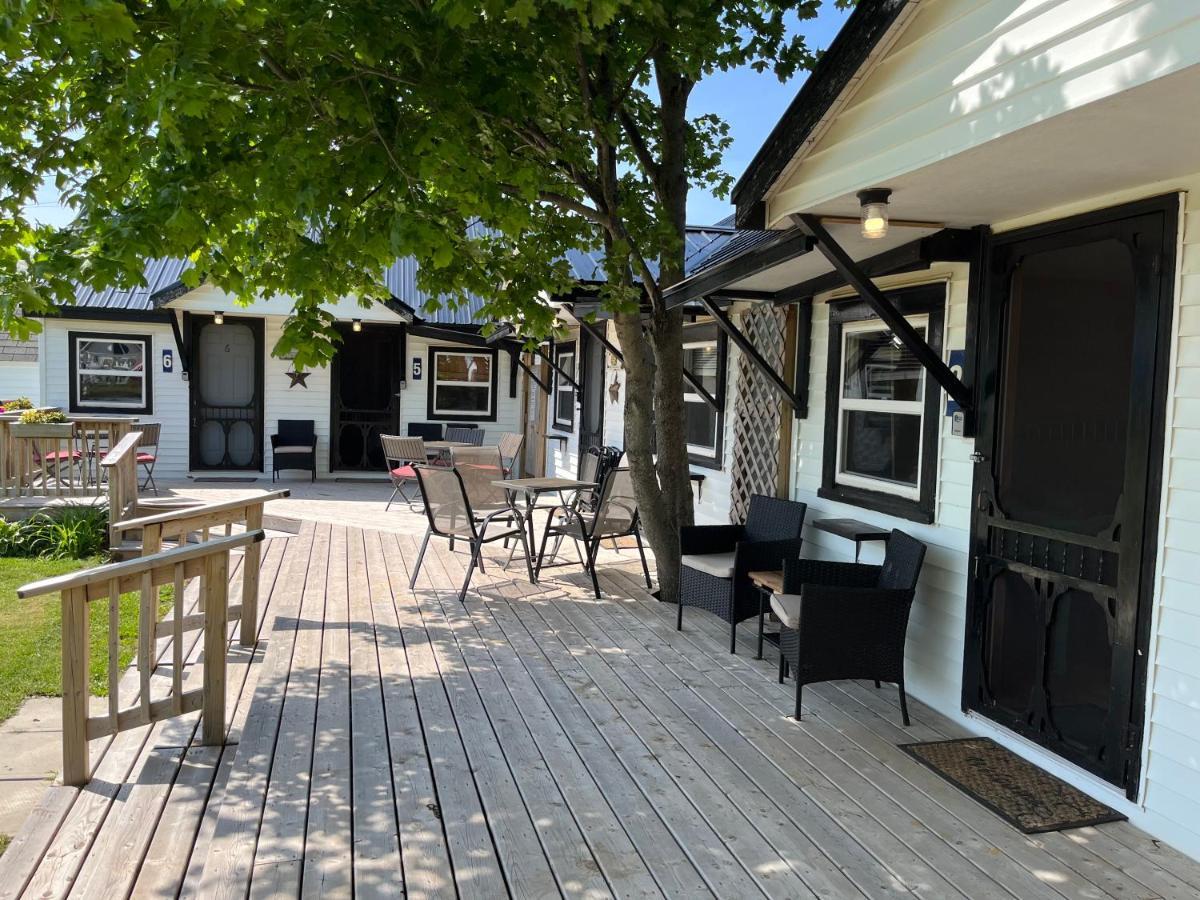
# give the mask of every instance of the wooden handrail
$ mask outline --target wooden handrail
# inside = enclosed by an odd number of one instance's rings
[[[204,744],[215,745],[224,742],[225,730],[229,555],[233,549],[257,546],[264,536],[260,529],[241,535],[226,537],[27,584],[16,590],[22,600],[58,592],[62,602],[63,783],[82,787],[91,777],[89,745],[91,740],[198,710],[202,712],[202,736]],[[108,701],[106,714],[90,715],[90,603],[106,599],[109,619],[107,650],[108,672]],[[138,594],[137,665],[137,699],[135,705],[121,706],[121,683],[119,624],[122,595],[132,591]],[[169,624],[173,655],[170,689],[165,697],[151,699],[157,637],[161,634],[157,619],[162,584],[173,584],[173,621]],[[183,634],[198,628],[203,630],[203,664],[201,688],[184,691]],[[186,616],[185,589],[188,580],[199,578],[199,616]]]
[[[200,544],[190,545],[120,562],[111,563],[26,584],[17,589],[17,598],[26,599],[71,589],[87,587],[97,583],[107,583],[113,579],[123,580],[144,574],[165,564],[177,564],[204,557],[212,553],[224,552],[262,541],[266,535],[260,530],[237,535],[219,538]]]
[[[117,465],[128,453],[136,453],[137,446],[143,434],[139,431],[134,431],[127,434],[114,446],[107,452],[100,462],[100,466],[109,467]]]
[[[111,530],[118,532],[133,529],[141,529],[153,525],[182,523],[190,520],[219,515],[225,512],[235,512],[248,506],[290,497],[290,489],[280,489],[246,497],[212,503],[201,504],[183,509],[123,521],[112,525]],[[212,524],[225,524],[221,522]]]

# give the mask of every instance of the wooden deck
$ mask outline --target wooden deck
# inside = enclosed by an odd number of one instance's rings
[[[263,559],[260,640],[252,652],[230,644],[228,745],[199,747],[195,714],[95,744],[96,776],[85,790],[54,786],[0,862],[0,897],[458,896],[468,898],[575,896],[1045,898],[1195,898],[1200,890],[1200,867],[1125,824],[1025,837],[895,749],[898,742],[953,735],[955,727],[916,702],[913,728],[901,729],[893,692],[853,683],[828,684],[806,691],[806,719],[791,721],[792,687],[776,684],[774,660],[754,662],[748,629],[738,656],[728,655],[724,627],[698,611],[675,633],[674,611],[643,594],[632,554],[610,558],[603,602],[591,599],[584,577],[562,568],[536,588],[490,565],[463,607],[455,597],[465,557],[438,547],[413,594],[406,588],[417,541],[406,535],[306,524],[297,537],[269,539]]]

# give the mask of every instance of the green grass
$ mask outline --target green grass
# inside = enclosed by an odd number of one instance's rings
[[[15,589],[24,584],[99,564],[100,560],[56,560],[0,558],[0,721],[6,720],[30,696],[61,696],[61,605],[59,595],[54,594],[29,600],[18,600]],[[107,648],[108,614],[106,601],[93,601],[91,605],[90,678],[92,695],[107,696]],[[137,595],[127,594],[121,597],[119,623],[121,669],[132,660],[136,646],[137,624]],[[170,608],[171,586],[163,587],[160,599],[160,615]]]
[[[6,850],[11,842],[11,836],[6,834],[0,834],[0,855],[1,857]]]

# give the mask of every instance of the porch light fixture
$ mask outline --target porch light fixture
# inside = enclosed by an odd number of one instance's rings
[[[215,325],[220,325],[224,324],[224,316],[223,312],[218,310],[214,314],[213,320]]]
[[[873,188],[858,192],[857,196],[861,207],[861,236],[866,239],[880,239],[887,235],[889,226],[888,207],[891,190],[886,188]]]
[[[353,332],[361,332],[363,327],[361,319],[352,319],[352,328]]]

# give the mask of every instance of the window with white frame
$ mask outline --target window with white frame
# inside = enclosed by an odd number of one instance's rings
[[[496,356],[493,350],[466,348],[436,348],[430,348],[430,372],[428,414],[429,419],[455,420],[494,419],[496,407]]]
[[[102,411],[136,413],[152,413],[152,398],[149,362],[152,344],[149,335],[93,334],[70,332],[68,336],[70,380],[70,408],[77,411]]]
[[[940,389],[902,340],[860,300],[830,303],[829,356],[821,497],[919,521],[933,522]],[[937,354],[942,352],[946,286],[928,285],[890,292],[887,296],[918,336]]]
[[[842,334],[840,415],[838,425],[838,455],[837,482],[915,499],[919,498],[924,410],[924,370],[914,356],[886,326],[877,321],[845,324]],[[926,317],[908,319],[923,341],[928,330]]]
[[[575,387],[562,373],[568,374],[572,378],[576,378],[576,358],[575,343],[556,345],[554,355],[557,368],[554,374],[553,420],[555,427],[569,430],[573,428],[576,399]]]
[[[683,348],[683,367],[717,404],[716,408],[690,381],[684,383],[685,421],[687,449],[692,461],[702,465],[720,465],[723,433],[723,418],[721,410],[724,389],[725,343],[713,325],[700,324],[685,327]]]

